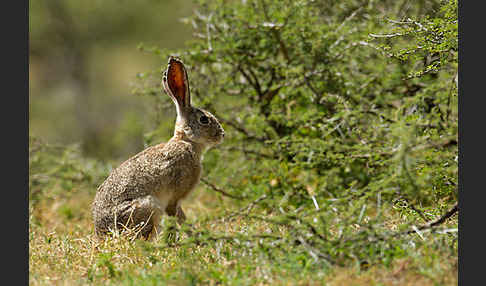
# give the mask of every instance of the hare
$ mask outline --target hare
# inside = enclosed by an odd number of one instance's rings
[[[130,158],[117,167],[98,188],[92,206],[92,213],[96,236],[101,237],[112,230],[140,226],[139,235],[147,239],[156,232],[162,215],[176,216],[178,222],[182,223],[185,219],[185,215],[181,207],[181,200],[187,197],[199,182],[202,169],[201,163],[203,151],[222,142],[225,133],[218,120],[210,112],[191,106],[190,89],[186,70],[181,60],[175,57],[170,57],[162,82],[165,91],[175,104],[177,113],[174,134],[168,142],[152,146]]]

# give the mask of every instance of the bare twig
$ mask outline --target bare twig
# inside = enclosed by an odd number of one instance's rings
[[[451,112],[451,97],[453,92],[454,86],[455,88],[454,82],[455,84],[455,79],[457,79],[457,72],[456,75],[453,77],[452,82],[451,88],[449,93],[447,102],[446,119],[446,124],[449,124],[449,119]]]
[[[237,151],[242,152],[245,154],[250,154],[260,157],[271,159],[278,159],[278,156],[265,154],[260,152],[243,148],[233,147],[222,147],[219,149],[230,151]]]
[[[219,120],[219,121],[232,127],[239,132],[244,134],[248,140],[249,139],[256,140],[256,141],[263,142],[267,139],[266,138],[255,136],[257,135],[253,135],[244,128],[238,125],[232,121],[228,120],[225,119],[220,116],[218,116],[215,114]]]
[[[290,59],[288,50],[280,35],[280,31],[276,28],[280,26],[272,26],[271,28],[271,32],[274,36],[279,44],[280,50],[281,51],[283,56],[287,62],[287,64],[290,64]],[[267,7],[265,1],[261,0],[262,8],[266,21],[270,21],[270,18],[267,11]]]
[[[228,193],[219,188],[204,178],[199,179],[206,185],[212,189],[212,190],[217,192],[225,196],[229,197],[233,199],[244,199],[244,197],[238,196],[231,194]]]
[[[257,135],[252,135],[251,133],[241,126],[230,120],[225,119],[224,117],[219,115],[216,110],[211,106],[213,105],[209,103],[206,107],[211,113],[219,119],[219,121],[234,128],[237,131],[245,135],[246,139],[255,140],[260,142],[264,142],[268,138],[261,137],[255,136]]]
[[[405,35],[400,33],[388,34],[373,34],[371,33],[368,35],[374,38],[391,38],[400,36],[404,36]]]
[[[262,98],[264,95],[260,84],[258,78],[254,72],[253,71],[251,67],[248,67],[247,69],[249,73],[253,80],[254,86],[255,84],[255,89],[257,92],[259,96],[259,98]]]
[[[323,254],[306,241],[302,236],[300,236],[296,239],[309,251],[309,254],[317,261],[319,257],[329,264],[334,264],[333,260],[330,257],[330,256]]]
[[[387,21],[394,24],[403,25],[415,25],[420,28],[419,29],[417,32],[422,31],[428,32],[428,29],[423,26],[420,22],[414,21],[409,18],[405,21],[398,21],[390,19],[387,19]]]
[[[232,215],[231,215],[227,217],[231,217],[244,214],[247,215],[253,208],[256,205],[260,202],[264,200],[268,197],[266,194],[264,194],[249,204],[245,207],[241,209]]]
[[[419,214],[420,217],[425,221],[427,221],[427,219],[422,211],[416,208],[413,204],[409,203],[409,207],[418,214]]]
[[[254,76],[253,77],[248,74],[241,66],[242,65],[238,65],[237,68],[237,69],[250,84],[255,90],[259,97],[260,98],[261,98],[263,94],[259,83],[255,77],[253,73],[250,73]],[[251,72],[251,70],[248,71]]]
[[[222,235],[212,235],[214,236],[207,235],[204,238],[205,232],[197,232],[190,235],[194,239],[181,243],[175,243],[170,246],[179,247],[194,244],[199,245],[203,245],[210,241],[221,241],[219,240],[227,241],[246,241],[251,242],[257,239],[271,239],[278,240],[282,238],[272,235],[265,234],[253,235],[238,235],[234,236]]]
[[[458,202],[456,202],[453,207],[437,219],[421,226],[416,228],[419,230],[422,230],[435,227],[445,222],[448,218],[452,217],[455,213],[459,211]],[[416,232],[415,230],[410,230],[406,232],[406,234],[410,234]]]
[[[237,216],[247,216],[253,208],[255,206],[259,203],[269,197],[265,194],[255,200],[251,202],[244,207],[235,212],[219,216],[215,218],[210,218],[206,220],[201,222],[202,223],[218,222],[222,221],[229,220]]]
[[[336,32],[339,32],[345,24],[354,18],[358,12],[360,12],[363,8],[362,6],[358,8],[352,13],[347,17],[344,20],[339,26],[336,30]]]
[[[374,243],[378,241],[384,241],[388,239],[402,236],[420,232],[421,231],[435,228],[443,223],[449,218],[453,216],[459,209],[458,206],[458,202],[449,210],[437,219],[435,220],[420,226],[411,226],[410,230],[399,232],[395,232],[391,234],[387,235],[376,236],[373,238],[367,237],[366,239],[360,238],[340,240],[339,243],[345,243],[354,242],[358,243],[361,242],[365,244]]]
[[[305,221],[298,217],[294,215],[288,215],[288,219],[289,218],[293,219],[304,225],[308,228],[309,228],[312,233],[313,234],[320,238],[321,240],[326,241],[328,240],[323,236],[323,235],[319,233],[313,225],[306,221]]]

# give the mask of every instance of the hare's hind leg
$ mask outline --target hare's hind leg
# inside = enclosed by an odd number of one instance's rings
[[[179,202],[174,202],[172,203],[171,203],[167,206],[166,211],[167,215],[177,217],[177,221],[180,225],[181,224],[186,220],[186,217],[181,207]]]
[[[117,227],[132,229],[136,231],[137,235],[147,239],[152,235],[157,234],[157,229],[163,209],[158,200],[152,196],[149,195],[141,197],[128,202],[119,208],[117,212]]]
[[[180,201],[176,202],[172,201],[167,206],[166,210],[165,210],[168,216],[176,217],[177,221],[177,224],[182,225],[186,219],[186,217],[180,205]],[[175,224],[172,224],[168,227],[167,232],[167,237],[168,241],[173,241],[173,239],[179,239],[181,233],[178,233],[177,229]],[[185,232],[191,236],[191,231],[189,230],[185,230]]]

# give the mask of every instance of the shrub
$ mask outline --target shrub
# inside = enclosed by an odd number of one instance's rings
[[[425,245],[449,245],[458,235],[441,229],[440,225],[457,210],[457,109],[457,1],[347,1],[214,1],[199,1],[199,9],[184,21],[193,26],[196,38],[185,51],[162,50],[141,45],[140,49],[154,52],[165,62],[169,55],[179,54],[188,67],[193,102],[215,114],[222,122],[228,134],[224,144],[208,153],[205,159],[205,182],[208,188],[238,199],[233,201],[240,211],[220,214],[217,218],[226,221],[239,218],[245,227],[230,235],[212,230],[215,218],[211,216],[199,222],[199,230],[190,238],[180,241],[181,246],[222,241],[237,245],[245,252],[253,249],[273,258],[290,259],[295,255],[314,262],[343,264],[376,261],[386,262]],[[140,75],[140,84],[133,93],[156,96],[162,113],[173,108],[160,86],[160,70]],[[409,236],[422,237],[421,230],[435,233],[429,241],[416,240],[411,247]],[[451,207],[451,211],[433,224],[427,224],[445,213]],[[452,230],[458,225],[452,221]],[[439,238],[445,235],[447,243]]]

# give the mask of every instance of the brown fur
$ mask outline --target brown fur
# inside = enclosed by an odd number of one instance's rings
[[[201,157],[205,149],[221,142],[225,132],[215,117],[208,112],[190,106],[190,101],[183,104],[184,98],[176,98],[180,96],[190,99],[186,71],[181,61],[171,57],[168,69],[169,73],[168,78],[184,79],[185,86],[179,86],[174,91],[168,86],[166,75],[163,82],[167,94],[172,98],[178,109],[178,115],[174,135],[167,143],[163,143],[147,148],[124,162],[117,168],[113,170],[106,180],[99,186],[92,207],[92,211],[96,235],[101,236],[114,229],[132,228],[143,223],[140,233],[142,237],[149,237],[160,221],[160,216],[165,213],[171,216],[176,216],[179,222],[185,221],[185,215],[180,205],[181,200],[187,197],[199,181],[202,169],[201,164]],[[209,123],[203,124],[199,121],[201,116],[209,117]],[[178,68],[169,69],[176,64]],[[184,88],[188,93],[179,91]]]

